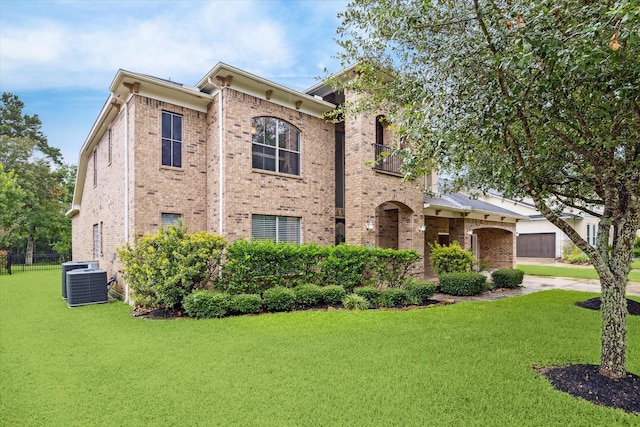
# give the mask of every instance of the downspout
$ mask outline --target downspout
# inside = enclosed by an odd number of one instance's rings
[[[223,129],[223,91],[221,87],[219,90],[218,117],[219,157],[219,235],[224,235],[224,223],[223,219],[224,207],[224,158]]]
[[[218,90],[218,138],[219,146],[218,145],[219,164],[219,209],[218,234],[222,236],[224,232],[224,223],[223,219],[224,205],[224,163],[223,124],[223,87],[215,83],[211,77],[208,78],[208,83]]]
[[[129,244],[129,146],[128,142],[129,130],[128,107],[128,100],[124,102],[124,181],[124,228],[125,244]],[[129,287],[127,282],[125,280],[125,303],[129,304]]]

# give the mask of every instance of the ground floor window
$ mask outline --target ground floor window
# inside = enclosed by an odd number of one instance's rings
[[[301,243],[301,218],[295,217],[274,216],[264,215],[252,215],[252,240],[271,240],[275,242],[280,242]]]
[[[181,214],[169,213],[162,213],[161,216],[161,223],[163,228],[180,224],[182,219],[182,215]]]
[[[93,255],[94,259],[98,259],[100,255],[100,229],[98,224],[94,224],[93,227]]]

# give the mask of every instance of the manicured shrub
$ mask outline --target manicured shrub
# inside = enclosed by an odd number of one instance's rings
[[[466,272],[470,270],[474,262],[474,258],[471,252],[460,247],[459,243],[454,241],[449,245],[440,245],[437,243],[429,244],[431,251],[429,259],[434,270],[438,275],[446,273],[461,272]]]
[[[567,242],[564,246],[562,250],[563,254],[563,261],[573,264],[582,264],[588,262],[588,256],[579,248],[572,242]]]
[[[301,306],[314,306],[318,304],[321,300],[322,294],[320,286],[313,284],[307,284],[303,285],[300,285],[294,288],[295,298],[295,302]]]
[[[379,287],[401,287],[406,280],[407,274],[414,264],[420,258],[420,254],[413,250],[401,250],[377,248],[373,248],[372,253],[375,258],[373,262],[372,268],[375,273],[376,283]]]
[[[238,294],[231,296],[230,305],[230,311],[236,314],[241,314],[260,313],[262,306],[262,300],[259,294]]]
[[[377,308],[379,304],[378,300],[380,295],[380,291],[375,287],[367,286],[365,287],[359,287],[354,289],[355,294],[362,297],[369,303],[372,308]]]
[[[281,286],[277,286],[266,290],[263,294],[263,304],[267,311],[289,311],[292,307],[295,299],[295,295],[293,290]]]
[[[142,236],[133,247],[128,243],[117,251],[124,266],[124,278],[130,287],[135,304],[144,307],[156,307],[179,308],[183,303],[183,299],[194,290],[205,286],[216,274],[221,260],[222,252],[226,244],[224,238],[205,232],[189,233],[180,225],[162,228],[158,233]]]
[[[229,312],[230,299],[230,295],[225,293],[218,292],[206,289],[199,289],[188,295],[183,301],[183,305],[188,315],[194,318],[209,318],[224,317]]]
[[[346,294],[346,293],[343,287],[338,285],[329,285],[321,288],[321,299],[324,303],[328,305],[335,306],[340,305]]]
[[[370,306],[369,302],[365,298],[354,293],[345,296],[342,302],[343,306],[348,309],[353,310],[367,310]]]
[[[440,290],[444,293],[459,296],[468,296],[475,295],[482,292],[487,289],[485,276],[478,273],[447,273],[439,276],[440,282]]]
[[[501,269],[495,271],[491,274],[494,285],[494,287],[503,288],[515,288],[522,284],[523,280],[524,273],[522,270],[514,269]]]
[[[633,248],[633,256],[636,257],[640,258],[640,237],[636,237]]]
[[[369,266],[372,262],[371,249],[353,245],[341,244],[336,246],[328,248],[327,257],[323,259],[319,266],[321,274],[322,283],[329,285],[342,285],[347,291],[351,291],[355,286],[361,286],[370,279]]]
[[[398,288],[389,288],[381,292],[379,299],[380,306],[389,308],[406,306],[415,303],[414,299],[409,293],[406,289]]]
[[[436,285],[428,282],[412,279],[406,283],[404,287],[415,300],[419,304],[425,304],[434,294],[436,289]]]

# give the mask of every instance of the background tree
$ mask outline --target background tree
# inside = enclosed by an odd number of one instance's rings
[[[616,2],[436,1],[412,0],[355,0],[347,7],[338,30],[344,64],[357,64],[351,78],[340,81],[345,90],[368,95],[343,108],[348,113],[382,107],[396,132],[412,149],[406,158],[405,174],[410,178],[424,173],[432,161],[449,176],[451,189],[470,188],[481,191],[496,187],[510,197],[532,197],[538,210],[588,255],[600,277],[602,296],[602,344],[600,372],[613,378],[626,376],[626,285],[632,257],[632,246],[640,219],[640,77],[640,5],[637,0]],[[565,208],[591,213],[599,218],[597,243],[593,247],[558,216]]]
[[[32,256],[38,242],[42,242],[49,250],[54,242],[65,239],[70,233],[70,220],[64,216],[64,211],[69,205],[69,180],[73,178],[75,169],[62,164],[60,152],[57,148],[49,146],[45,137],[41,131],[41,122],[37,115],[31,116],[23,113],[24,104],[15,94],[3,93],[0,102],[0,161],[5,171],[14,175],[18,185],[22,190],[22,196],[19,200],[20,208],[19,214],[6,219],[7,213],[3,213],[3,228],[4,240],[8,240],[14,246],[25,246],[27,264],[32,263]]]
[[[16,223],[16,219],[21,214],[22,206],[22,200],[25,194],[23,189],[19,185],[16,177],[13,171],[6,172],[2,164],[0,163],[0,250],[8,246],[8,238],[12,230]]]

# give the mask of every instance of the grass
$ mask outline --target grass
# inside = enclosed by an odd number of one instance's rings
[[[206,320],[189,319],[150,321],[130,317],[130,307],[120,302],[69,309],[60,297],[60,271],[39,271],[0,277],[0,425],[14,426],[61,425],[280,425],[437,425],[442,426],[639,425],[638,416],[598,406],[557,391],[533,371],[531,366],[573,363],[599,363],[600,313],[576,307],[573,303],[591,298],[594,294],[554,290],[492,302],[474,302],[407,311],[314,311]],[[628,323],[628,370],[640,374],[640,318],[630,316]]]
[[[633,269],[637,269],[640,270],[640,259],[636,260],[634,260],[631,265],[632,270]]]
[[[528,264],[518,264],[517,268],[523,271],[528,275],[562,277],[567,277],[583,279],[599,279],[597,272],[591,267],[574,267],[552,266]],[[632,270],[629,275],[629,280],[637,282],[640,281],[640,271],[634,271]]]

